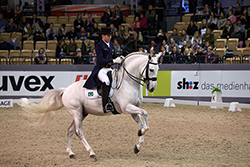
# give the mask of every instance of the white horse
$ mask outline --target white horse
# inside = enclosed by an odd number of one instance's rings
[[[144,135],[149,128],[148,121],[148,116],[147,112],[139,107],[142,102],[142,98],[140,90],[140,84],[144,81],[147,91],[153,92],[157,85],[157,75],[159,67],[157,61],[157,57],[153,57],[147,53],[138,52],[132,53],[125,58],[120,68],[115,73],[114,78],[117,84],[114,89],[113,95],[111,98],[117,111],[120,113],[131,114],[133,118],[139,125],[139,129],[138,133],[139,139],[139,143],[135,146],[134,151],[135,155],[139,152],[144,141]],[[104,116],[112,113],[104,113],[103,110],[101,98],[91,99],[85,96],[85,88],[83,88],[85,81],[78,81],[65,88],[54,89],[47,92],[40,103],[21,101],[20,105],[30,114],[38,116],[40,123],[45,121],[53,115],[53,111],[60,109],[64,106],[73,118],[73,122],[68,129],[68,134],[67,151],[70,158],[75,158],[75,154],[71,151],[71,145],[72,137],[74,133],[78,136],[89,153],[91,158],[96,161],[97,159],[94,152],[84,137],[82,126],[82,122],[88,114]],[[144,120],[143,122],[141,117],[143,115]]]

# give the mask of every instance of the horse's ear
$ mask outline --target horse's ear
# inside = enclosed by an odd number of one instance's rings
[[[149,53],[148,58],[150,61],[152,57]]]

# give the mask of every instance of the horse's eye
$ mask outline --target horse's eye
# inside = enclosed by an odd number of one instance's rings
[[[155,70],[151,69],[150,68],[150,72],[153,72]]]

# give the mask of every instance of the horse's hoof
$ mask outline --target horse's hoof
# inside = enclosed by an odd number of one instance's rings
[[[97,160],[97,159],[96,155],[90,155],[90,157],[95,163]]]
[[[135,155],[136,154],[140,151],[137,147],[137,145],[135,145],[134,150]]]
[[[76,158],[75,154],[72,154],[68,156],[72,159],[76,159]]]
[[[143,135],[141,129],[138,131],[138,136],[142,136]]]

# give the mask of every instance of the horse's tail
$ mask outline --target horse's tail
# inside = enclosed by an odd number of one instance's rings
[[[65,90],[65,88],[60,88],[56,89],[53,89],[48,91],[43,97],[41,101],[42,102],[37,103],[37,102],[26,99],[26,98],[21,100],[19,104],[23,109],[25,111],[27,116],[30,117],[36,118],[36,120],[35,125],[44,124],[49,120],[55,116],[55,114],[53,111],[61,109],[63,106],[62,100],[62,96]]]

